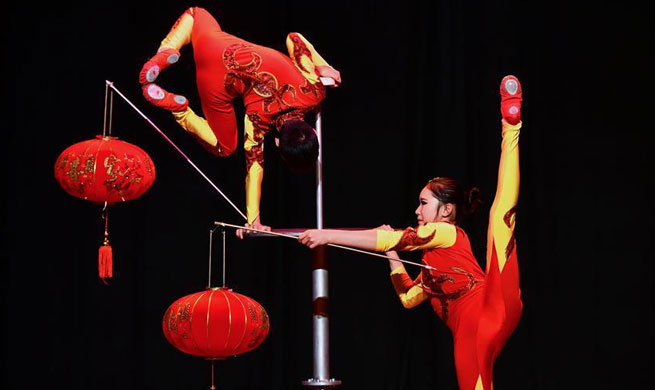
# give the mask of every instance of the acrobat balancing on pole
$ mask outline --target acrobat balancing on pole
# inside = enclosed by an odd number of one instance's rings
[[[162,42],[157,52],[143,67],[139,76],[145,98],[154,105],[170,111],[178,123],[208,150],[218,156],[229,156],[236,150],[238,136],[237,124],[232,101],[242,97],[246,111],[244,122],[244,145],[247,169],[246,186],[247,225],[263,230],[271,229],[262,224],[259,210],[264,161],[263,146],[264,136],[273,130],[282,158],[294,172],[310,171],[314,166],[318,150],[316,132],[304,119],[305,114],[316,109],[325,96],[325,88],[320,78],[332,78],[334,88],[341,83],[340,73],[329,65],[300,33],[290,33],[286,40],[289,56],[269,48],[253,44],[223,31],[215,18],[202,8],[192,6],[180,16]],[[189,107],[188,101],[184,96],[168,92],[155,83],[161,71],[179,60],[181,48],[189,43],[193,46],[197,86],[205,118],[198,115]]]

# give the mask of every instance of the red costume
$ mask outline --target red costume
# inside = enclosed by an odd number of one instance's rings
[[[287,38],[288,56],[269,48],[253,44],[222,31],[217,21],[205,9],[194,7],[187,10],[177,21],[161,44],[157,54],[143,66],[139,80],[144,86],[144,96],[153,104],[171,110],[177,122],[213,153],[222,156],[228,156],[235,151],[238,139],[238,129],[232,101],[241,96],[246,110],[244,144],[248,175],[246,179],[246,198],[248,223],[252,223],[259,215],[260,189],[263,176],[263,136],[274,127],[279,130],[286,121],[292,119],[302,119],[307,112],[314,110],[325,96],[325,91],[315,67],[329,65],[299,33],[290,33]],[[161,70],[178,60],[180,48],[189,43],[193,45],[197,86],[205,119],[195,114],[188,106],[188,102],[183,96],[170,94],[153,83]]]
[[[195,11],[192,38],[197,75],[197,85],[204,113],[219,142],[218,153],[222,155],[229,155],[236,149],[238,132],[232,101],[242,96],[247,115],[254,127],[256,141],[274,126],[279,129],[286,120],[294,118],[302,119],[305,113],[314,109],[325,96],[325,89],[316,78],[312,84],[294,64],[290,58],[275,50],[248,42],[222,31],[215,19],[206,10],[195,8],[187,12]],[[299,35],[292,33],[289,37],[295,45],[293,54],[299,64],[301,54],[312,55]],[[262,160],[260,153],[251,149],[248,158],[249,162]]]
[[[501,152],[497,191],[489,218],[486,273],[482,271],[473,255],[467,234],[459,227],[449,222],[436,222],[402,231],[377,231],[377,251],[424,249],[423,262],[438,270],[424,270],[414,282],[402,267],[396,268],[391,275],[393,284],[404,306],[410,308],[428,299],[439,317],[443,320],[453,333],[455,362],[460,390],[492,390],[493,364],[507,340],[518,324],[522,309],[520,295],[518,265],[514,235],[516,203],[518,198],[519,181],[518,139],[521,126],[520,115],[521,87],[515,77],[507,76],[501,85],[503,124]]]

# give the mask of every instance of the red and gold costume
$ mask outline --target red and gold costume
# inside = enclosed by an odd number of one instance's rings
[[[302,119],[307,112],[314,110],[326,95],[315,66],[329,66],[303,36],[297,33],[290,33],[287,38],[288,56],[269,48],[253,44],[222,31],[217,21],[205,9],[194,7],[187,10],[178,20],[161,44],[157,55],[145,66],[140,79],[145,84],[154,81],[159,70],[178,60],[165,60],[171,52],[175,56],[180,48],[189,43],[193,45],[197,86],[205,119],[195,114],[182,96],[180,100],[167,99],[169,94],[163,91],[161,97],[144,89],[144,96],[154,104],[170,109],[178,123],[213,153],[222,156],[229,156],[236,149],[238,138],[237,123],[232,101],[242,96],[246,111],[244,130],[244,146],[247,166],[246,197],[248,223],[252,223],[259,215],[259,207],[263,174],[263,136],[274,127],[278,129],[289,119]],[[157,65],[153,78],[149,72]]]
[[[520,296],[518,267],[514,234],[516,202],[518,198],[519,176],[518,139],[522,122],[513,125],[503,120],[503,136],[497,193],[490,213],[488,233],[486,273],[482,271],[472,253],[468,237],[462,229],[454,224],[445,222],[428,223],[415,229],[409,228],[403,231],[377,231],[377,251],[424,249],[423,262],[439,270],[424,270],[415,281],[410,278],[403,267],[396,268],[391,275],[393,285],[405,307],[411,308],[428,299],[434,310],[452,331],[454,340],[455,363],[460,390],[492,389],[492,376],[493,364],[508,338],[518,324],[522,309]]]

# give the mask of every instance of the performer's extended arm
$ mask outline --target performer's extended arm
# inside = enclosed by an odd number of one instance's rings
[[[246,186],[245,190],[246,196],[247,219],[249,224],[253,224],[260,221],[260,211],[261,185],[264,173],[263,166],[264,159],[263,154],[263,132],[259,132],[254,127],[247,114],[244,120],[244,149],[245,153],[247,174],[245,182]]]
[[[375,229],[359,231],[331,230],[309,230],[302,233],[299,237],[299,242],[311,248],[330,243],[354,247],[359,249],[381,251],[406,250],[413,250],[450,247],[455,243],[457,234],[456,227],[450,223],[436,222],[420,226],[416,228],[409,228],[402,230]],[[391,276],[394,287],[404,307],[411,308],[419,304],[428,298],[420,284],[411,280],[401,263],[391,261],[392,271]]]
[[[358,248],[371,251],[408,250],[413,250],[449,247],[453,245],[456,239],[456,229],[453,224],[442,222],[434,222],[414,228],[408,228],[404,230],[394,230],[390,231],[377,229],[358,231],[336,230],[309,230],[302,233],[299,238],[300,242],[312,248],[330,243]]]
[[[416,250],[438,248],[446,248],[452,246],[455,242],[457,234],[456,227],[452,224],[444,222],[433,222],[414,228],[408,228],[404,230],[394,230],[392,231],[378,230],[376,237],[376,251],[402,250]]]

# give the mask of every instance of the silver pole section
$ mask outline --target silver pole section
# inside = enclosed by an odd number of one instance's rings
[[[329,305],[327,249],[323,246],[313,250],[312,293],[313,316],[312,320],[313,334],[313,378],[302,382],[306,387],[325,388],[337,386],[342,383],[329,377],[329,322],[328,309]],[[322,115],[319,107],[316,113],[316,122],[315,126],[318,142],[318,156],[316,166],[316,217],[318,229],[323,229],[323,186],[322,165],[323,161],[322,146]]]
[[[314,379],[325,380],[329,379],[329,324],[327,315],[323,315],[313,312],[314,358]],[[322,171],[322,115],[320,109],[316,112],[316,129],[318,141],[318,155],[316,167],[316,217],[318,230],[324,228],[323,222]],[[328,299],[328,270],[315,267],[312,273],[313,285],[312,300],[315,302],[320,299]]]
[[[316,167],[316,211],[317,229],[323,229],[323,197],[322,190],[323,190],[322,179],[322,114],[319,108],[316,114],[316,130],[318,141],[318,155]]]

